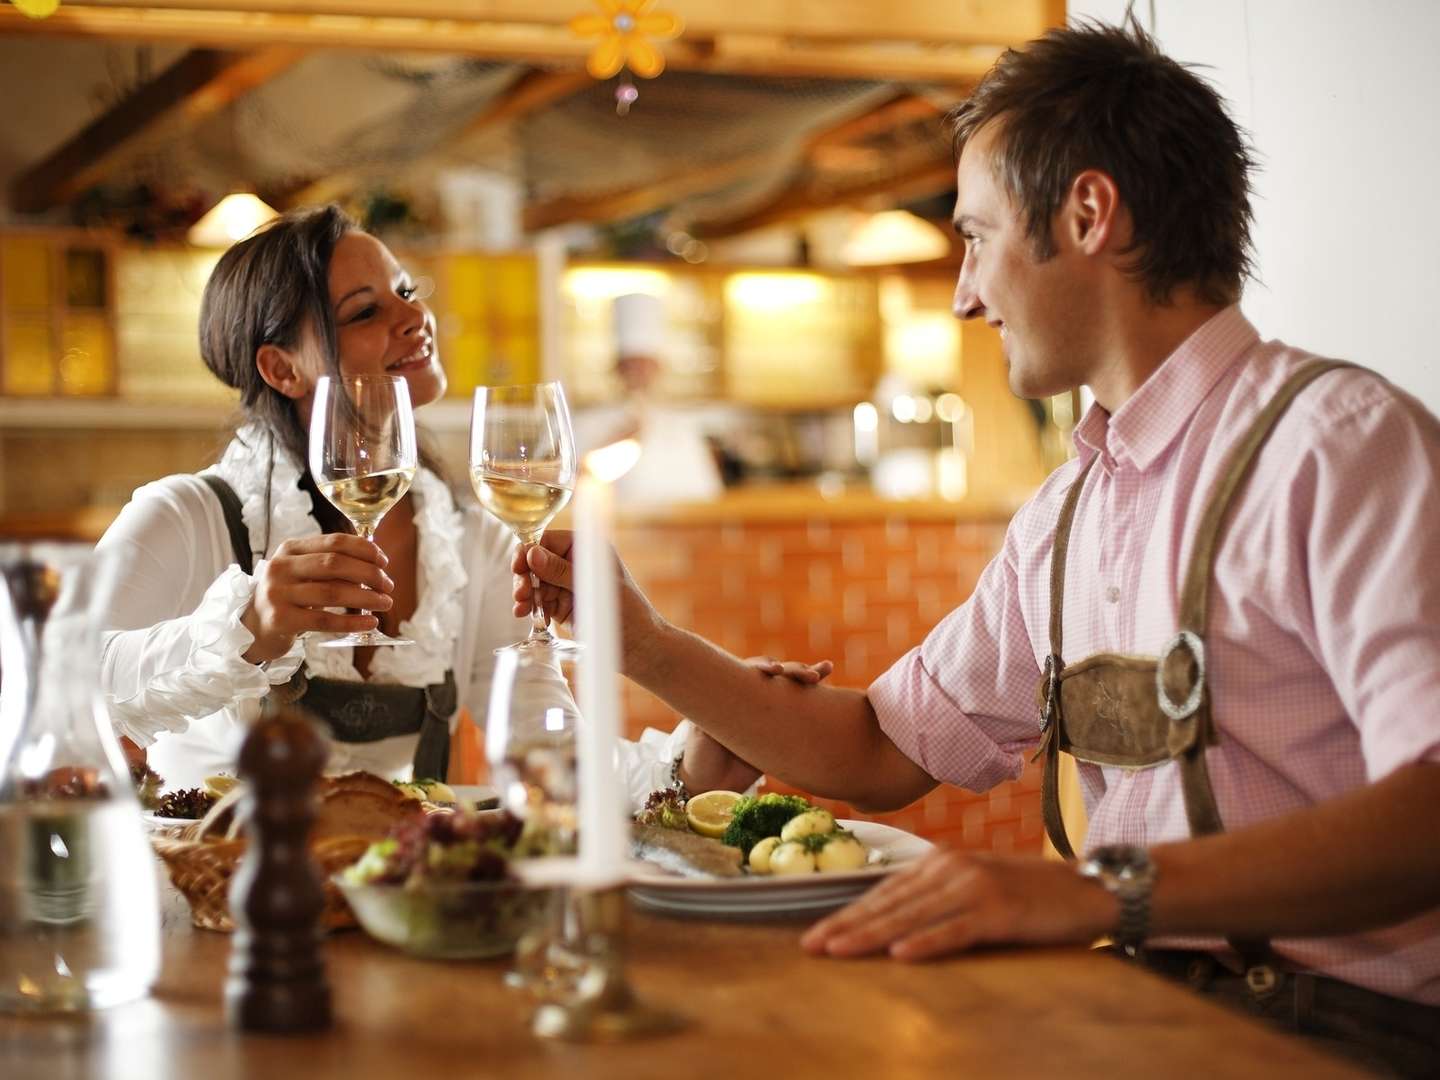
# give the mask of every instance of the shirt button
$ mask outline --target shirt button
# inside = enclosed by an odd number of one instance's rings
[[[1106,598],[1111,603],[1117,603],[1120,598],[1120,589],[1115,586],[1110,586],[1106,591]]]

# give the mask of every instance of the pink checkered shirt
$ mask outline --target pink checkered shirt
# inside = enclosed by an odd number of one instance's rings
[[[1301,393],[1279,423],[1236,502],[1220,543],[1210,598],[1206,672],[1221,742],[1207,754],[1222,820],[1232,830],[1340,795],[1409,763],[1440,760],[1440,423],[1418,403],[1370,372],[1346,368],[1325,374]],[[1070,663],[1099,652],[1157,655],[1177,629],[1179,588],[1204,503],[1230,450],[1288,375],[1311,355],[1261,339],[1236,306],[1215,316],[1183,343],[1113,416],[1093,406],[1074,432],[1078,458],[1059,468],[1012,520],[1001,553],[988,565],[972,597],[870,687],[882,728],[902,751],[938,780],[980,791],[1017,776],[1039,740],[1036,688],[1048,643],[1050,555],[1062,500],[1084,463],[1099,455],[1077,506],[1064,599],[1064,657]],[[1440,910],[1384,930],[1335,938],[1276,941],[1277,952],[1302,967],[1397,996],[1440,1005]],[[1173,763],[1143,771],[1083,764],[1080,770],[1090,822],[1087,847],[1117,842],[1150,845],[1189,836],[1179,777]],[[1187,940],[1171,946],[1221,948],[1220,941]]]

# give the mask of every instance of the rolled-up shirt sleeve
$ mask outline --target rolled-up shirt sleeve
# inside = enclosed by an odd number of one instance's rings
[[[1432,495],[1440,486],[1440,424],[1417,403],[1392,392],[1339,420],[1331,438],[1319,442],[1297,473],[1287,508],[1309,569],[1310,648],[1319,657],[1359,734],[1367,779],[1377,781],[1402,766],[1423,761],[1440,762],[1440,573],[1440,502]]]
[[[1022,531],[1019,514],[1007,532],[1004,548],[985,569],[970,599],[946,616],[922,642],[871,684],[868,693],[882,729],[898,748],[936,780],[979,791],[1020,776],[1025,753],[1039,739],[1035,690],[1040,674],[1023,616],[1014,555]]]

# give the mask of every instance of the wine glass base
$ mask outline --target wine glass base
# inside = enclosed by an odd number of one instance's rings
[[[576,657],[583,651],[583,647],[577,642],[569,639],[551,637],[547,638],[529,638],[519,642],[497,648],[493,651],[497,653],[514,651],[526,654],[565,657]]]
[[[318,641],[317,646],[329,648],[380,646],[408,646],[416,644],[412,639],[392,637],[378,631],[366,631]]]

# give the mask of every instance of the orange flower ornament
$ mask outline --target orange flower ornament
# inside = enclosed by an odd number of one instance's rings
[[[577,16],[567,24],[576,36],[600,38],[587,59],[587,70],[595,79],[608,79],[626,67],[642,78],[654,78],[664,70],[664,57],[651,40],[668,40],[679,36],[683,29],[683,21],[671,12],[652,11],[657,0],[596,0],[601,14],[588,13]]]

